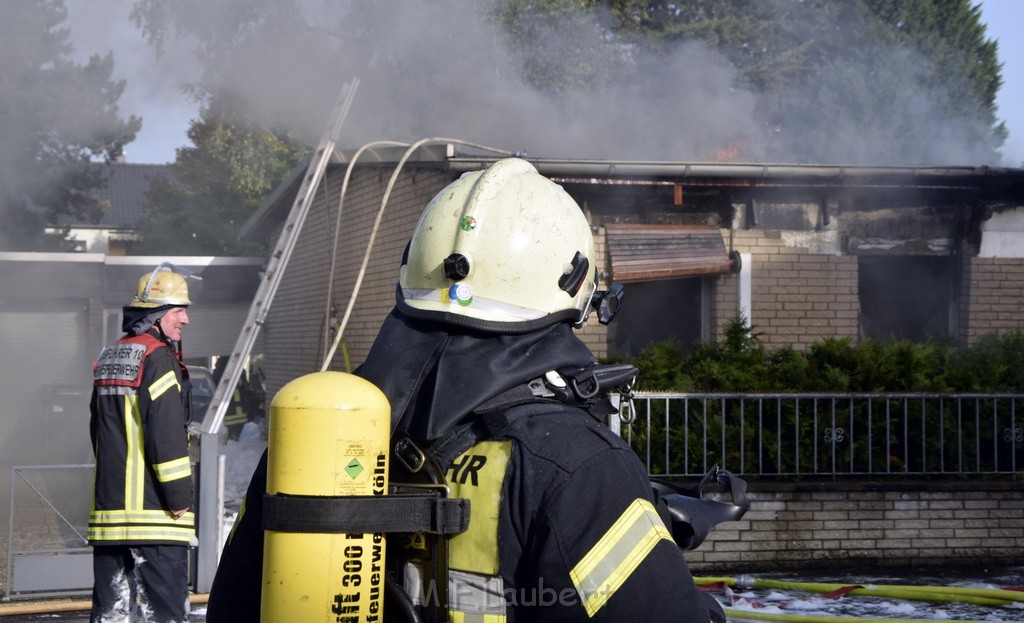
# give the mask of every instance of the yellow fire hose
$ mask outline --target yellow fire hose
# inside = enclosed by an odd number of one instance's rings
[[[53,614],[69,612],[87,611],[91,609],[91,599],[76,599],[72,600],[62,599],[47,600],[26,602],[10,602],[0,603],[0,617],[39,614]],[[209,598],[209,594],[190,594],[189,601],[191,605],[206,604]]]
[[[908,600],[940,602],[955,602],[986,606],[1008,606],[1015,602],[1024,602],[1024,592],[999,589],[897,585],[880,585],[851,583],[860,587],[849,591],[848,595],[884,597]],[[836,583],[810,583],[751,578],[752,588],[790,590],[812,593],[829,593],[852,585]],[[694,579],[698,585],[722,583],[734,588],[738,581],[734,578],[703,577]]]
[[[843,617],[812,615],[794,615],[737,610],[726,608],[725,613],[730,621],[779,621],[793,623],[936,623],[936,619],[902,619],[888,618],[884,619],[874,618]],[[964,621],[947,621],[947,623],[992,623],[978,620]]]

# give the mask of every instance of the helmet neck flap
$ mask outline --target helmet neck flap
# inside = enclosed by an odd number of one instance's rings
[[[374,383],[385,393],[392,407],[392,430],[400,425],[417,440],[430,441],[447,432],[477,407],[500,393],[539,377],[552,370],[574,372],[596,364],[592,354],[567,323],[559,323],[524,333],[496,334],[420,321],[405,316],[396,309],[385,320],[364,364],[356,370],[356,374]]]
[[[134,335],[139,335],[158,325],[159,320],[173,307],[169,305],[157,308],[144,308],[125,306],[123,310],[122,330],[125,334]]]

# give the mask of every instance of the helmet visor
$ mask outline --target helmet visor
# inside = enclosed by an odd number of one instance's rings
[[[193,296],[197,294],[202,278],[186,269],[168,262],[162,263],[148,275],[144,275],[139,281],[136,293],[131,306],[136,307],[187,306],[191,304],[190,291]]]

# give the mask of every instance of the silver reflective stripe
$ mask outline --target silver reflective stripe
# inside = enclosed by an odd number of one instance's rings
[[[474,614],[482,617],[488,615],[504,616],[506,611],[503,579],[497,576],[488,576],[451,569],[449,573],[449,604],[451,610],[459,611],[464,614],[463,621],[483,621],[483,618],[476,619],[471,618]]]
[[[532,309],[514,305],[474,295],[471,302],[468,306],[472,308],[487,311],[499,312],[517,318],[525,320],[533,320],[546,316],[547,312]],[[442,301],[442,290],[411,288],[402,288],[402,295],[405,300],[417,300],[441,303],[447,303],[458,307],[458,303],[451,301]]]
[[[437,607],[441,601],[441,597],[438,593],[436,583],[432,582],[428,583],[424,581],[425,574],[420,561],[410,561],[405,564],[404,583],[404,588],[414,605],[419,606],[431,605]]]
[[[98,386],[96,389],[98,395],[131,395],[137,393],[136,388],[124,386]]]
[[[494,623],[505,620],[506,613],[506,605],[502,578],[449,569],[448,588],[448,607],[452,621],[459,623]],[[435,591],[425,592],[422,569],[417,563],[410,562],[405,565],[404,588],[416,606],[420,606],[436,600],[438,596]]]
[[[422,606],[426,600],[423,591],[423,574],[421,566],[413,562],[408,562],[405,567],[404,574],[404,589],[415,605]]]

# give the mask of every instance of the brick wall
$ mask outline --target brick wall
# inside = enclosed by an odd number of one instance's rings
[[[264,330],[267,350],[277,361],[266,367],[268,394],[273,396],[287,381],[319,369],[333,341],[333,335],[324,337],[324,319],[327,314],[328,281],[332,283],[336,318],[341,319],[349,302],[392,170],[388,168],[358,168],[351,178],[346,194],[334,263],[334,277],[330,278],[340,193],[344,168],[333,168],[328,171],[326,192],[317,192],[270,311]],[[345,344],[353,368],[364,360],[383,320],[394,305],[401,256],[423,209],[438,191],[451,181],[452,173],[431,169],[407,168],[391,191],[354,308],[345,331]],[[607,330],[591,315],[591,322],[578,334],[598,359],[607,355]],[[602,230],[595,235],[598,268],[607,272],[604,236]],[[345,370],[343,353],[340,346],[332,358],[331,369]]]
[[[960,327],[961,335],[968,345],[974,344],[982,335],[993,333],[1000,333],[1013,330],[1024,330],[1024,314],[1020,314],[1024,306],[1024,258],[987,258],[969,257],[964,259],[964,275],[962,284]]]
[[[858,272],[856,256],[842,256],[811,253],[805,248],[788,245],[778,230],[747,230],[733,232],[732,248],[738,252],[751,254],[751,322],[767,347],[791,346],[798,350],[804,350],[811,344],[824,338],[857,337],[859,309],[857,290]],[[725,275],[717,278],[714,319],[717,337],[721,336],[725,323],[736,315],[738,275]]]
[[[359,168],[352,176],[346,194],[335,256],[335,233],[344,167],[330,168],[326,179],[327,192],[318,191],[294,249],[264,327],[267,351],[275,359],[267,368],[268,395],[272,396],[288,381],[319,369],[333,341],[333,335],[324,335],[329,281],[337,318],[341,319],[349,302],[391,173],[391,168]],[[345,332],[347,348],[352,365],[356,366],[364,359],[381,323],[393,305],[401,255],[423,208],[436,193],[451,180],[451,175],[439,170],[407,170],[393,188],[384,212],[354,309]],[[344,360],[340,346],[332,360],[332,369],[344,370]],[[333,255],[334,275],[330,278]]]
[[[587,326],[577,332],[577,336],[585,343],[598,360],[608,356],[608,347],[607,327],[599,323],[595,314],[591,314]],[[610,274],[610,265],[607,254],[606,239],[604,227],[598,229],[594,236],[596,261],[599,273],[599,279],[598,288],[602,290],[607,288],[609,284],[606,275]],[[628,301],[628,287],[626,296]]]
[[[994,564],[1018,564],[1024,557],[1024,492],[1018,483],[942,483],[883,485],[855,484],[753,486],[749,494],[751,507],[742,520],[725,524],[711,533],[701,547],[686,554],[695,572],[802,570],[833,567],[838,560],[853,568]]]

